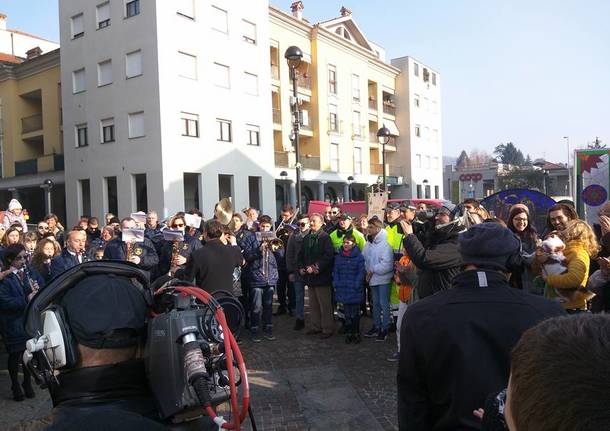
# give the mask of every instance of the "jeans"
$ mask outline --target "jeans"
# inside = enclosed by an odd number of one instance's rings
[[[391,323],[390,308],[389,298],[390,294],[390,284],[384,284],[382,285],[371,285],[370,288],[372,293],[373,307],[373,315],[374,327],[379,330],[388,331]]]
[[[346,334],[360,334],[360,310],[361,304],[343,304],[343,307],[345,323],[344,326]]]
[[[293,283],[288,280],[288,274],[284,272],[279,272],[279,278],[278,283],[276,287],[276,291],[278,302],[280,308],[285,308],[289,310],[295,310],[295,296]]]
[[[270,334],[272,333],[272,306],[273,302],[274,286],[266,286],[264,287],[256,287],[251,289],[250,294],[251,318],[250,322],[251,326],[250,328],[252,333],[254,334],[258,333],[259,326],[261,325],[261,316],[262,318],[263,332]]]
[[[295,312],[295,316],[297,319],[304,320],[304,310],[305,282],[296,280],[298,281],[294,281],[295,305],[296,305]]]

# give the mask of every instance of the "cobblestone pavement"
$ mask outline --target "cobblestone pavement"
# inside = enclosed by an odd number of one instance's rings
[[[397,430],[396,403],[396,363],[387,362],[386,358],[395,350],[396,340],[393,333],[384,343],[365,338],[358,345],[346,344],[342,335],[338,334],[326,340],[313,336],[305,335],[305,330],[293,331],[294,318],[286,316],[274,317],[274,334],[277,340],[254,343],[243,333],[241,346],[246,361],[251,389],[252,406],[258,430]],[[6,355],[0,355],[0,430],[17,422],[46,415],[51,407],[46,391],[39,390],[36,399],[17,403],[11,400],[9,379],[6,369]],[[365,317],[360,324],[363,332],[370,328],[371,320]],[[244,429],[251,429],[247,420]]]

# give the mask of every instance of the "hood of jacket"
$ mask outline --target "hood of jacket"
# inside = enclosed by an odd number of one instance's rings
[[[380,231],[375,237],[372,242],[372,243],[376,245],[382,242],[387,241],[387,232],[385,229],[381,229]]]

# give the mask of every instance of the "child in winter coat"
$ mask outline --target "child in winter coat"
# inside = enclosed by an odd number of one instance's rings
[[[360,250],[356,245],[356,240],[353,235],[347,234],[343,239],[343,244],[335,258],[333,274],[333,284],[335,291],[336,300],[344,305],[344,310],[345,322],[344,327],[346,336],[345,343],[360,343],[360,331],[359,327],[360,315],[360,307],[364,299],[364,285],[365,271],[364,258]]]

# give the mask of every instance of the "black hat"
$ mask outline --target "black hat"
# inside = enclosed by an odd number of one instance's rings
[[[463,264],[466,265],[471,264],[483,268],[495,269],[504,271],[509,269],[511,257],[515,256],[520,251],[520,241],[510,230],[496,223],[483,223],[474,226],[459,235],[459,250],[462,256]]]
[[[399,210],[400,208],[400,204],[397,202],[387,203],[386,211],[395,210]]]
[[[339,217],[338,219],[341,220],[352,220],[351,216],[348,215],[350,214],[342,213]]]
[[[108,348],[123,348],[137,344],[141,333],[146,328],[148,312],[148,307],[143,294],[128,278],[112,275],[94,275],[84,279],[67,291],[60,302],[66,313],[70,328],[78,343],[95,349]]]

